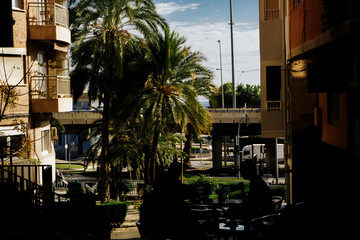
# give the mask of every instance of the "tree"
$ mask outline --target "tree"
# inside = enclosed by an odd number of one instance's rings
[[[236,97],[237,107],[244,107],[245,103],[246,103],[248,107],[259,107],[260,105],[260,86],[258,85],[251,85],[247,84],[245,85],[242,83],[236,86]],[[230,107],[232,103],[232,85],[229,81],[223,85],[224,93],[224,106],[226,107]],[[215,107],[221,106],[221,86],[212,93],[212,97],[213,101],[210,101],[210,106],[214,108]]]
[[[73,7],[71,16],[74,46],[71,53],[74,69],[71,74],[72,80],[72,91],[75,101],[80,97],[86,87],[88,87],[89,99],[91,101],[98,99],[102,106],[103,117],[101,135],[100,176],[100,198],[102,202],[109,200],[110,195],[109,188],[109,174],[110,170],[109,149],[109,128],[111,120],[111,103],[116,95],[116,85],[124,80],[124,55],[128,48],[131,48],[131,43],[132,39],[139,38],[135,34],[130,32],[130,29],[136,29],[136,33],[146,36],[151,34],[158,26],[165,27],[165,21],[155,12],[155,6],[151,0],[125,0],[121,1],[113,0],[81,0]]]
[[[202,66],[201,62],[205,60],[204,56],[199,52],[192,52],[189,47],[184,46],[185,38],[181,37],[167,28],[162,32],[158,30],[152,38],[148,39],[147,46],[148,50],[146,58],[150,63],[151,67],[151,71],[149,76],[145,85],[144,93],[140,102],[145,123],[148,130],[152,132],[151,142],[149,146],[145,151],[144,166],[146,183],[152,184],[155,179],[156,155],[161,134],[168,136],[176,127],[183,129],[189,121],[193,126],[197,134],[203,131],[209,131],[211,127],[211,119],[207,111],[202,107],[197,99],[198,95],[208,95],[212,85],[211,81],[213,77],[212,72],[208,69]]]

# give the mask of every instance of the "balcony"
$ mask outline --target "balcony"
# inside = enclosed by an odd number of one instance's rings
[[[47,3],[29,2],[28,5],[28,15],[29,35],[29,39],[34,40],[48,40],[64,42],[64,43],[69,44],[71,43],[71,35],[69,27],[69,16],[68,9],[65,7],[56,3]]]
[[[268,111],[275,110],[281,110],[281,101],[267,101],[266,103],[267,109]]]
[[[70,78],[61,76],[41,76],[31,76],[31,109],[33,113],[44,113],[63,112],[72,111],[72,100],[70,86]]]
[[[280,10],[278,9],[274,9],[276,10],[265,10],[265,20],[274,19],[279,19],[280,17]]]

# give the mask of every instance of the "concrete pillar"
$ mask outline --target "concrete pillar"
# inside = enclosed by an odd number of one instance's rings
[[[222,136],[218,135],[213,135],[212,138],[212,147],[213,165],[213,169],[217,171],[220,171],[222,168]]]
[[[267,144],[266,157],[267,161],[266,161],[268,172],[274,176],[276,175],[276,155],[276,139],[271,139],[271,141],[268,141]]]

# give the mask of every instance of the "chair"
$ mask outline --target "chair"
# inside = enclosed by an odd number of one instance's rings
[[[272,196],[272,205],[273,209],[272,209],[274,212],[279,210],[281,207],[281,206],[283,199],[281,196]]]
[[[190,211],[190,225],[193,233],[197,234],[200,240],[206,238],[214,233],[214,230],[216,230],[218,226],[219,221],[219,217],[216,208],[191,208]]]
[[[252,219],[249,223],[247,229],[248,233],[247,233],[249,238],[252,239],[257,239],[261,236],[261,239],[275,239],[277,235],[281,232],[282,224],[281,225],[282,215],[279,213],[273,213],[275,214],[271,214]]]

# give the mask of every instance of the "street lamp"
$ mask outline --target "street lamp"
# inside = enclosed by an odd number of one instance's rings
[[[249,124],[249,120],[248,115],[246,111],[246,102],[245,104],[245,112],[241,119],[240,120],[238,126],[237,134],[236,139],[236,159],[238,171],[238,179],[240,179],[240,131],[241,121],[244,119],[246,119],[246,126],[250,125]]]
[[[222,66],[222,62],[221,47],[221,42],[222,41],[218,40],[219,46],[220,63],[220,67],[219,71],[220,69],[221,79],[221,84],[222,100],[222,107],[224,110],[224,92],[223,81]]]
[[[233,26],[232,11],[232,0],[230,0],[230,23],[231,41],[231,53],[232,71],[232,79],[233,97],[232,101],[233,107],[234,108],[236,108],[236,96],[235,81],[234,64],[234,59],[233,42]]]

